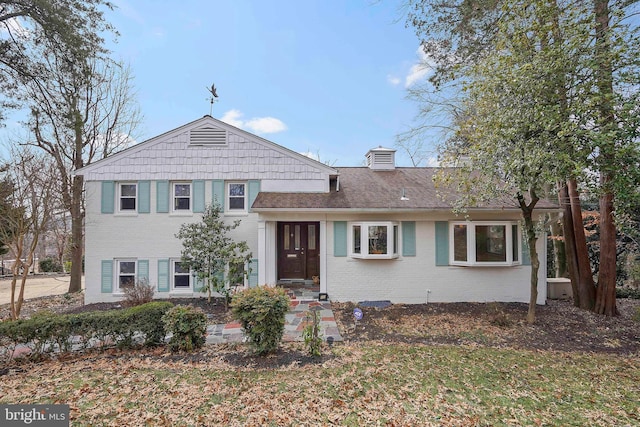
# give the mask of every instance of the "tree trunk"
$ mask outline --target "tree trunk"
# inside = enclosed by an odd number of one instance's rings
[[[602,191],[599,202],[600,208],[600,254],[597,295],[594,311],[600,314],[611,316],[617,315],[615,288],[616,284],[616,228],[614,220],[614,198],[612,177],[615,172],[615,136],[616,122],[612,101],[614,96],[612,56],[609,31],[609,13],[608,0],[594,0],[594,9],[596,28],[595,38],[596,62],[596,74],[599,93],[598,104],[600,139],[599,144],[598,161],[600,168],[600,186]]]
[[[69,293],[80,292],[81,288],[83,256],[83,231],[84,201],[82,196],[83,188],[83,177],[77,175],[72,177],[71,188],[72,197],[70,201],[71,225],[72,230],[71,239],[71,271],[69,289]],[[78,170],[84,166],[84,161],[82,156],[84,151],[84,141],[83,134],[84,124],[82,116],[78,110],[78,99],[74,98],[71,108],[74,119],[74,150],[73,169]]]
[[[562,208],[563,232],[564,237],[565,253],[569,275],[572,287],[573,302],[576,307],[579,307],[579,297],[578,284],[580,281],[580,273],[578,265],[575,237],[571,208],[569,200],[567,182],[558,184],[559,190],[558,195],[559,199],[559,203]]]
[[[588,310],[592,310],[595,304],[595,288],[591,271],[583,222],[582,215],[581,205],[577,188],[577,182],[574,178],[568,180],[567,185],[571,214],[573,225],[577,265],[578,274],[577,289],[577,294],[578,300],[576,306]]]
[[[529,190],[531,200],[528,205],[525,199],[521,193],[518,194],[517,199],[520,207],[524,222],[525,228],[524,232],[529,246],[529,252],[531,263],[530,286],[530,298],[527,316],[527,322],[532,325],[535,321],[538,292],[538,275],[540,263],[536,247],[537,239],[535,227],[532,216],[533,211],[539,199],[534,190]]]
[[[81,292],[82,269],[83,259],[83,211],[82,206],[83,202],[82,195],[83,179],[80,175],[73,178],[73,186],[72,191],[73,193],[71,211],[71,226],[72,232],[70,245],[71,251],[71,268],[70,281],[68,293]]]

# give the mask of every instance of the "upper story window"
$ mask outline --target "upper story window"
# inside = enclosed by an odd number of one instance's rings
[[[180,211],[187,212],[191,211],[191,196],[192,192],[190,183],[173,183],[172,187],[173,201],[173,210],[180,212]]]
[[[521,241],[518,222],[452,222],[450,226],[450,261],[452,265],[479,265],[494,266],[517,265],[521,264],[520,255]]]
[[[350,256],[354,258],[383,259],[389,259],[398,257],[398,224],[394,222],[359,222],[357,223],[351,223],[349,228],[350,244]]]
[[[247,212],[247,192],[246,183],[235,182],[231,182],[227,184],[227,202],[226,206],[228,211],[243,212]]]
[[[136,260],[116,260],[117,284],[117,290],[122,292],[125,288],[129,288],[134,286],[136,279]]]
[[[136,212],[137,206],[137,184],[133,183],[121,183],[118,185],[119,211],[122,212]]]

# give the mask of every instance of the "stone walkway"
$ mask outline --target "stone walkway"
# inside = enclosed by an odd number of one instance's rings
[[[320,302],[315,300],[297,300],[293,299],[291,303],[290,311],[285,315],[285,328],[283,341],[303,341],[302,332],[306,324],[307,316],[310,311],[320,311],[320,323],[321,335],[325,341],[330,342],[342,341],[332,309],[329,301]],[[244,336],[240,323],[230,323],[226,324],[210,325],[207,329],[206,344],[235,343],[244,342]]]

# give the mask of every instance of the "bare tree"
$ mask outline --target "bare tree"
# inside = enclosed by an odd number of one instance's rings
[[[108,0],[5,0],[0,2],[0,94],[0,121],[4,109],[16,107],[21,99],[20,89],[25,79],[36,79],[48,70],[38,53],[39,46],[45,41],[56,50],[79,58],[90,52],[106,53],[103,43],[103,35],[113,31],[112,26],[104,20],[104,12],[114,7]]]
[[[26,96],[32,112],[28,125],[33,134],[34,139],[30,144],[43,150],[54,159],[60,179],[59,191],[65,208],[69,211],[71,219],[71,231],[70,252],[72,264],[69,292],[77,292],[81,290],[83,246],[83,223],[85,213],[83,195],[83,177],[72,174],[77,170],[112,153],[127,147],[133,139],[142,117],[135,100],[130,69],[125,65],[91,55],[80,62],[74,62],[67,56],[45,45],[42,55],[47,65],[47,74],[41,78],[26,80]]]
[[[34,264],[36,251],[40,237],[45,231],[54,207],[52,203],[56,180],[55,171],[48,157],[22,146],[12,150],[10,166],[4,171],[6,181],[12,184],[12,191],[7,204],[0,205],[0,214],[8,226],[2,229],[0,239],[4,241],[15,261],[12,267],[10,315],[14,320],[19,318],[24,298],[24,291],[27,277],[30,269]]]

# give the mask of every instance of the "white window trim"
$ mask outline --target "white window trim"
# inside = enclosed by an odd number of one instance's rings
[[[358,222],[348,222],[347,235],[348,253],[350,258],[365,259],[394,259],[399,257],[399,246],[401,245],[400,236],[400,230],[399,223],[395,221],[358,221]],[[391,253],[383,254],[370,254],[368,241],[369,227],[373,226],[382,226],[387,227],[387,250],[391,249]],[[361,253],[354,252],[354,226],[361,226],[361,232],[360,237],[361,245]],[[394,236],[396,232],[399,236]]]
[[[117,182],[117,208],[116,213],[126,215],[128,214],[133,215],[138,213],[139,203],[139,190],[137,182]],[[129,210],[131,209],[121,209],[122,189],[122,185],[134,185],[136,193],[135,198],[135,209]],[[127,198],[131,198],[128,195]]]
[[[193,214],[193,186],[191,182],[176,181],[171,183],[171,213],[178,214],[178,215],[183,214]],[[189,185],[189,209],[176,209],[175,202],[176,197],[177,197],[175,193],[176,185]]]
[[[225,183],[225,213],[234,214],[248,214],[248,205],[247,207],[248,199],[248,183],[245,181],[230,181]],[[240,184],[244,185],[244,209],[231,209],[231,205],[230,200],[231,199],[230,192],[230,186],[233,184]],[[239,196],[234,196],[234,198],[239,198]]]
[[[124,290],[120,288],[120,263],[125,262],[134,262],[134,270],[133,274],[134,286],[137,280],[138,269],[138,265],[137,259],[133,258],[121,258],[119,259],[115,259],[114,265],[115,271],[114,278],[115,284],[114,289],[116,294],[123,294]]]
[[[449,222],[449,259],[450,265],[460,266],[491,267],[518,266],[522,264],[522,238],[519,221],[459,221],[457,222]],[[506,261],[502,262],[494,262],[476,261],[476,238],[475,226],[505,226],[505,241]],[[457,225],[466,225],[467,229],[467,261],[455,261],[454,234],[454,227]],[[513,245],[512,226],[517,226],[517,244],[518,246],[517,251],[518,259],[513,261]]]
[[[177,258],[175,259],[170,259],[170,293],[192,293],[193,291],[195,278],[191,272],[191,270],[188,274],[189,280],[189,287],[175,287],[175,267],[176,263],[180,263],[181,259]]]

